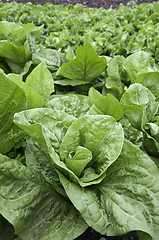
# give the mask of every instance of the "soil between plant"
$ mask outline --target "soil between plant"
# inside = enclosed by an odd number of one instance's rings
[[[47,2],[58,5],[63,5],[65,6],[69,4],[74,5],[78,3],[80,3],[84,5],[84,7],[99,8],[103,7],[104,8],[108,9],[109,8],[117,9],[121,3],[125,5],[126,5],[131,2],[129,1],[131,0],[16,0],[16,2],[21,3],[21,2],[24,3],[31,2],[34,4],[38,4],[43,5]],[[76,240],[140,240],[137,232],[135,231],[130,232],[122,236],[113,236],[115,237],[104,236],[95,231],[91,228],[89,227],[82,235],[75,239]],[[138,5],[145,2],[149,3],[153,3],[159,1],[157,0],[132,0]],[[0,0],[3,2],[11,2],[15,0],[13,0]]]

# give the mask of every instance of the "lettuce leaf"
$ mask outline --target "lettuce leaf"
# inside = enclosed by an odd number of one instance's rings
[[[151,122],[158,110],[158,104],[155,97],[151,92],[149,89],[138,83],[136,83],[131,85],[123,95],[121,99],[121,103],[122,103],[124,109],[125,115],[133,126],[137,129],[139,130],[143,129],[145,125],[149,122]]]
[[[121,235],[132,230],[138,230],[143,233],[141,235],[141,240],[149,239],[158,240],[159,230],[158,226],[159,222],[159,183],[158,185],[159,177],[157,168],[155,165],[142,151],[132,144],[125,140],[122,152],[118,159],[107,169],[106,175],[102,182],[95,186],[84,188],[70,181],[59,171],[58,172],[60,180],[63,185],[68,196],[74,205],[80,212],[85,221],[97,231],[103,234],[107,234],[109,236]]]
[[[154,61],[150,53],[142,51],[139,51],[132,54],[128,57],[125,60],[123,64],[124,69],[125,69],[129,76],[131,81],[131,84],[135,83],[139,74],[146,72],[150,72],[155,70]]]
[[[43,96],[45,100],[48,100],[52,92],[53,93],[54,91],[54,81],[52,76],[50,72],[47,68],[45,63],[43,62],[41,62],[29,75],[26,80],[26,83],[41,95]]]
[[[55,191],[53,187],[44,179],[41,173],[33,169],[26,167],[17,161],[12,159],[7,158],[6,156],[0,155],[0,186],[1,184],[0,193],[0,213],[14,226],[16,234],[25,240],[31,239],[31,237],[35,237],[35,239],[44,240],[59,239],[72,240],[82,233],[87,227],[87,225],[81,217],[80,217],[78,212],[73,206],[68,199],[63,197]]]
[[[109,92],[106,96],[102,96],[102,94],[101,94],[93,88],[90,88],[88,95],[88,101],[91,106],[94,104],[103,114],[112,116],[113,117],[118,121],[118,120],[122,119],[124,115],[124,111],[122,106],[120,102],[111,94]]]
[[[0,73],[0,92],[1,90],[0,99],[0,148],[0,152],[4,154],[8,152],[14,145],[15,144],[13,139],[10,139],[8,134],[14,126],[13,121],[13,117],[16,112],[20,112],[22,110],[26,109],[26,98],[23,91],[22,92],[21,88],[11,81],[2,73]]]
[[[89,82],[96,78],[97,77],[103,72],[104,72],[107,64],[106,61],[106,57],[98,57],[90,43],[88,43],[83,46],[77,48],[76,54],[76,58],[72,60],[67,63],[62,65],[58,72],[58,75],[61,75],[66,78],[73,80],[81,80],[85,82]]]
[[[47,109],[42,109],[29,110],[16,114],[15,113],[14,122],[15,124],[22,129],[31,137],[35,140],[48,156],[52,158],[57,168],[62,170],[67,176],[71,176],[74,180],[83,186],[90,185],[99,182],[103,179],[106,170],[118,157],[122,148],[124,136],[121,124],[116,122],[115,119],[109,116],[99,115],[87,115],[77,119],[72,116],[65,113],[65,114],[57,110]],[[75,161],[83,161],[76,164],[72,163]]]
[[[137,78],[136,82],[141,84],[149,89],[153,94],[156,98],[157,101],[159,101],[159,72],[155,71],[157,72],[150,72],[139,74]]]

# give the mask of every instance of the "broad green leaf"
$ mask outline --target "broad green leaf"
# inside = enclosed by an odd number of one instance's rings
[[[26,41],[25,39],[24,46],[25,52],[27,56],[28,61],[32,61],[32,54],[37,50],[38,46],[36,44],[35,39],[35,35],[31,34],[30,36],[30,34],[26,36]]]
[[[23,68],[24,63],[22,64],[23,63],[19,63],[19,64],[14,62],[14,58],[12,62],[12,60],[5,59],[5,60],[7,63],[11,71],[9,72],[12,72],[16,74],[20,74],[23,70],[24,66]]]
[[[68,113],[69,115],[73,115],[73,116],[78,118],[89,113],[90,109],[90,107],[88,104],[88,99],[86,96],[71,94],[69,95],[60,95],[55,96],[55,98],[49,101],[48,102],[46,106],[47,107],[64,112]]]
[[[1,184],[0,193],[0,213],[13,225],[15,229],[15,233],[19,236],[24,240],[28,240],[32,237],[39,240],[50,240],[54,239],[61,240],[61,239],[68,240],[73,240],[85,230],[87,226],[83,219],[80,217],[78,212],[73,206],[68,199],[63,197],[56,192],[50,184],[48,184],[41,174],[37,171],[28,167],[23,166],[22,164],[15,160],[7,158],[6,156],[0,155],[0,186]]]
[[[26,52],[25,51],[24,47],[19,40],[11,42],[5,41],[0,41],[0,57],[2,57],[6,59],[14,62],[15,63],[20,64],[18,65],[22,65],[27,61],[28,61]]]
[[[37,109],[32,109],[20,112],[20,113],[14,115],[14,123],[23,130],[33,139],[38,143],[40,147],[44,149],[47,153],[48,152],[47,145],[45,137],[45,133],[47,135],[50,140],[52,145],[56,152],[59,152],[60,143],[62,142],[63,137],[65,134],[68,128],[76,119],[76,118],[66,113],[60,111],[47,108],[35,108]]]
[[[25,40],[28,34],[29,35],[31,33],[35,35],[38,39],[41,29],[42,31],[43,26],[39,27],[37,27],[32,23],[28,23],[23,26],[20,25],[16,23],[5,21],[0,21],[0,32],[2,32],[6,39],[15,40]]]
[[[82,172],[80,176],[80,181],[86,183],[84,184],[89,184],[103,175],[108,167],[116,160],[120,153],[122,148],[123,142],[123,131],[121,125],[115,121],[116,120],[109,116],[99,115],[90,115],[79,118],[75,121],[68,129],[62,141],[60,148],[60,153],[61,159],[65,162],[67,167],[67,159],[72,159],[73,162],[77,153],[76,152],[78,147],[84,147],[88,154],[89,150],[92,154],[92,158],[90,162],[90,152],[88,159],[85,155],[83,160],[87,159],[89,160],[89,164]],[[73,168],[77,168],[76,173],[78,170],[78,165]],[[81,161],[82,159],[78,160]]]
[[[122,75],[121,77],[122,70],[122,66],[124,61],[124,57],[122,56],[116,56],[110,60],[108,66],[107,70],[108,76],[105,83],[106,88],[113,90],[117,92],[118,97],[119,99],[122,95],[124,91],[124,86],[122,82]]]
[[[11,35],[14,31],[18,30],[18,31],[23,28],[23,27],[18,24],[12,22],[4,21],[0,21],[0,32],[3,33],[3,34],[6,39],[11,32]]]
[[[69,45],[68,48],[65,50],[66,58],[69,62],[70,61],[74,59],[75,57],[75,55],[73,50]]]
[[[22,76],[17,74],[8,74],[7,76],[8,78],[22,89],[26,97],[27,103],[27,109],[43,107],[45,105],[45,101],[42,95],[41,95],[35,90],[31,87],[25,82],[22,81]]]
[[[45,62],[47,67],[50,71],[55,71],[60,67],[61,63],[60,53],[56,50],[47,48],[42,47],[44,46],[39,46],[39,47],[35,53],[33,53],[32,58],[33,63],[37,65],[41,63],[41,62]]]
[[[37,39],[38,39],[41,31],[43,27],[43,26],[38,27],[36,26],[32,23],[26,23],[22,28],[18,29],[17,30],[13,32],[13,31],[10,33],[11,37],[12,38],[24,40],[27,39],[28,35],[33,34],[36,38]]]
[[[69,79],[76,80],[91,81],[97,77],[103,72],[105,71],[106,65],[107,64],[106,61],[105,57],[98,57],[93,48],[91,45],[91,44],[88,43],[83,46],[77,48],[76,55],[76,59],[74,59],[65,64],[62,65],[58,72],[58,75],[61,75]]]
[[[89,91],[88,96],[88,101],[90,106],[92,106],[94,104],[103,114],[112,116],[113,117],[118,121],[119,120],[124,116],[124,112],[123,108],[121,104],[113,95],[108,93],[105,97],[93,88],[92,87]]]
[[[143,132],[138,130],[131,125],[128,120],[124,123],[121,122],[123,121],[120,122],[122,125],[124,132],[124,138],[130,141],[131,142],[135,145],[139,147],[143,146],[142,145],[143,136]],[[123,120],[125,120],[124,118]]]
[[[146,73],[143,73],[139,75],[138,76],[136,82],[141,84],[149,89],[153,94],[156,98],[157,101],[159,101],[159,72],[150,72]]]
[[[13,121],[13,117],[15,113],[20,111],[26,109],[26,98],[22,90],[15,84],[11,81],[2,73],[0,73],[0,122],[0,152],[3,153],[7,153],[14,145],[14,140],[10,139],[8,134],[13,127],[14,126]]]
[[[114,162],[121,152],[123,141],[123,131],[121,125],[115,121],[112,117],[100,115],[90,115],[82,117],[77,120],[72,116],[60,111],[45,108],[43,109],[36,109],[24,111],[17,114],[15,114],[14,120],[15,124],[26,132],[31,138],[35,140],[44,151],[47,156],[51,157],[56,165],[56,167],[62,169],[66,175],[70,175],[75,181],[82,185],[88,185],[99,182],[103,179],[103,175],[108,167]],[[78,159],[74,156],[77,151],[78,147],[84,147],[85,151],[84,160],[83,166],[85,167],[90,159],[91,159],[90,166],[88,168],[84,169],[79,180],[74,172],[70,170],[70,164],[67,168],[65,161],[71,160],[74,157],[76,161]],[[60,149],[62,160],[58,157]],[[89,155],[92,154],[92,159]]]
[[[99,185],[89,188],[83,188],[73,183],[66,178],[59,172],[60,179],[68,196],[74,205],[81,214],[85,221],[97,231],[103,234],[107,234],[109,236],[121,235],[133,230],[138,230],[144,233],[144,237],[148,237],[146,239],[158,240],[159,230],[158,226],[159,224],[159,174],[156,165],[139,149],[128,141],[125,141],[121,154],[117,160],[108,168],[105,179]],[[143,237],[141,240],[146,240]]]
[[[132,54],[126,58],[123,64],[123,66],[127,72],[130,78],[131,82],[131,83],[135,83],[139,74],[146,72],[152,71],[153,70],[152,66],[153,62],[153,60],[150,53],[142,51],[139,51]]]
[[[77,176],[81,176],[80,175],[86,166],[92,159],[92,155],[91,151],[86,148],[79,146],[77,146],[76,151],[73,157],[65,160],[65,162],[68,168],[72,170]]]
[[[26,144],[25,151],[26,165],[31,168],[36,170],[37,171],[41,172],[41,173],[48,183],[50,183],[57,192],[64,196],[66,196],[66,195],[62,187],[55,169],[53,160],[49,157],[37,143],[31,139],[27,139]]]
[[[47,164],[46,169],[40,166],[42,173],[49,183],[52,179],[45,170],[52,170],[51,166],[56,165],[57,169],[60,168],[64,173],[72,176],[76,182],[80,181],[72,171],[68,169],[63,161],[61,161],[59,155],[60,145],[65,134],[70,125],[76,120],[76,118],[65,113],[61,111],[50,109],[45,108],[41,109],[34,109],[20,112],[14,116],[14,123],[33,139],[39,146],[41,148],[40,151],[42,151],[42,157],[44,154],[44,158],[42,161]],[[27,158],[27,163],[32,164],[30,159],[28,161],[29,155]],[[48,163],[48,159],[52,159],[52,161]],[[30,155],[30,150],[28,150],[28,151]],[[26,148],[28,149],[28,144]],[[31,150],[32,148],[34,146],[31,146]],[[36,166],[37,168],[37,164],[35,162]],[[43,163],[38,163],[41,164]]]
[[[121,99],[121,102],[124,108],[124,111],[126,116],[132,125],[139,130],[142,130],[140,129],[144,128],[145,124],[151,121],[156,113],[157,113],[158,108],[158,104],[154,96],[149,89],[138,83],[134,83],[136,84],[132,84],[123,95]]]
[[[25,63],[29,60],[30,60],[31,56],[34,51],[33,41],[30,40],[33,38],[35,43],[35,36],[38,37],[42,28],[43,27],[37,27],[32,23],[25,24],[24,27],[18,25],[14,23],[11,23],[6,21],[2,21],[0,24],[2,29],[1,29],[4,35],[4,40],[0,40],[0,56],[4,58],[5,58],[12,70],[16,69],[16,73],[20,73]],[[34,37],[29,36],[31,33],[34,34]]]
[[[50,96],[50,94],[54,92],[54,81],[51,74],[47,68],[45,63],[43,62],[41,62],[29,75],[26,80],[26,83],[37,92],[44,97],[45,100],[48,100]]]

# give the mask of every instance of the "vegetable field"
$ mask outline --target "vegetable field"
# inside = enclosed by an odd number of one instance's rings
[[[159,232],[159,83],[159,3],[146,3],[136,6],[133,1],[126,7],[120,3],[119,10],[85,8],[80,4],[73,6],[54,5],[47,3],[43,6],[39,5],[16,3],[0,3],[0,239],[7,240],[74,240],[82,234],[89,226],[102,235],[113,236],[121,235],[137,230],[140,240],[158,240]]]

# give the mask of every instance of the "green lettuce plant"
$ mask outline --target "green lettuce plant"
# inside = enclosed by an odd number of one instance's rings
[[[158,67],[150,53],[142,51],[136,52],[128,57],[116,56],[111,58],[107,56],[98,56],[91,44],[87,43],[77,48],[75,56],[72,48],[65,53],[60,53],[56,50],[46,48],[42,45],[29,52],[31,57],[22,63],[1,56],[5,61],[0,72],[0,168],[0,208],[1,224],[6,219],[13,232],[14,227],[13,239],[24,240],[33,239],[44,240],[61,239],[68,240],[75,239],[80,235],[90,226],[100,233],[112,236],[121,235],[133,230],[137,230],[141,240],[158,240],[159,230],[159,174],[158,169],[159,143],[158,90],[154,86],[158,86]],[[41,28],[31,25],[20,27],[16,23],[13,27],[15,31],[11,37],[11,25],[6,22],[2,23],[1,37],[6,34],[4,26],[8,26],[7,39],[10,35],[9,44],[20,30],[18,37],[22,36],[25,50],[25,42],[35,39],[32,35],[34,31],[30,30],[30,26],[39,34]],[[12,66],[8,73],[4,67]],[[17,65],[22,71],[17,74]],[[0,234],[5,232],[1,227]]]
[[[138,230],[142,239],[147,238],[156,240],[158,236],[158,210],[157,208],[159,199],[158,190],[158,185],[159,175],[157,167],[145,153],[129,141],[124,138],[124,132],[121,124],[112,117],[108,115],[100,115],[97,108],[93,108],[87,103],[88,97],[79,97],[78,105],[83,101],[83,108],[85,111],[81,113],[74,113],[75,109],[73,100],[77,99],[77,95],[70,95],[66,96],[58,96],[51,100],[47,107],[30,109],[15,114],[14,119],[14,123],[28,135],[25,148],[25,156],[26,162],[25,166],[16,160],[11,159],[1,154],[1,185],[2,189],[1,196],[1,214],[13,224],[16,233],[23,239],[27,239],[33,237],[39,239],[50,239],[54,238],[73,239],[82,233],[88,226],[92,226],[95,230],[103,234],[112,235],[120,235],[132,230]],[[59,110],[56,109],[60,106]]]

